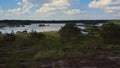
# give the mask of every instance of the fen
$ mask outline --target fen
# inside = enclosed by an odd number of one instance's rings
[[[0,34],[0,65],[6,66],[6,67],[8,66],[12,68],[18,68],[20,64],[26,62],[31,63],[30,65],[35,67],[36,65],[37,67],[37,62],[34,63],[33,60],[38,61],[46,59],[50,59],[54,61],[56,61],[67,58],[76,58],[87,59],[92,57],[94,60],[94,57],[98,57],[102,56],[109,57],[120,57],[120,26],[117,22],[117,24],[109,22],[107,23],[105,23],[101,26],[95,26],[93,25],[83,30],[79,28],[78,28],[76,24],[71,22],[66,24],[58,31],[40,32],[33,31],[29,33],[21,33],[16,34],[12,33],[8,34]],[[80,32],[83,31],[87,32],[87,34],[84,34]]]

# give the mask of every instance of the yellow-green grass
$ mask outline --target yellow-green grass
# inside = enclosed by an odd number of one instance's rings
[[[43,34],[47,36],[51,36],[54,37],[59,38],[60,35],[59,35],[58,31],[50,31],[46,32],[40,32]]]
[[[58,59],[62,57],[63,57],[64,53],[62,50],[58,50],[52,49],[53,50],[41,51],[40,51],[37,53],[36,54],[34,57],[36,59],[42,59],[49,58],[54,59]]]

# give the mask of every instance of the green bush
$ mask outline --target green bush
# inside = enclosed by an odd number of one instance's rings
[[[59,32],[61,40],[66,43],[69,43],[77,41],[79,38],[80,40],[81,33],[81,29],[77,27],[75,23],[66,23],[64,27],[61,28]]]
[[[120,25],[111,23],[107,23],[109,24],[104,24],[101,28],[100,36],[102,37],[104,43],[107,44],[120,44]]]
[[[35,31],[31,32],[30,35],[31,39],[41,39],[45,37],[45,35],[40,33],[38,33]]]

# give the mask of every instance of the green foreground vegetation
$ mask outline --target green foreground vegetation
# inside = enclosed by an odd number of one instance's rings
[[[115,54],[112,52],[119,50],[120,50],[120,25],[111,23],[105,24],[102,26],[95,26],[87,27],[86,29],[82,30],[77,27],[76,24],[70,23],[68,23],[58,31],[44,32],[38,33],[34,31],[30,33],[16,34],[1,34],[0,37],[0,64],[5,64],[11,67],[12,68],[17,68],[18,65],[23,62],[28,62],[34,60],[50,59],[57,60],[67,57],[86,57],[86,58],[94,55],[98,55],[95,53],[99,50],[105,54],[103,55],[110,56],[115,56],[120,57],[120,54]],[[66,49],[71,49],[71,47],[74,51],[70,53],[73,55],[65,55],[68,53],[65,53]],[[82,34],[81,31],[85,31],[89,33],[87,34]]]

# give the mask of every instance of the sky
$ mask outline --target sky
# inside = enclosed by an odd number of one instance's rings
[[[4,19],[12,20],[10,19],[14,20],[12,19],[19,20],[97,20],[95,19],[99,20],[104,19],[104,20],[109,19],[120,19],[120,0],[0,0],[0,20],[6,20]]]

